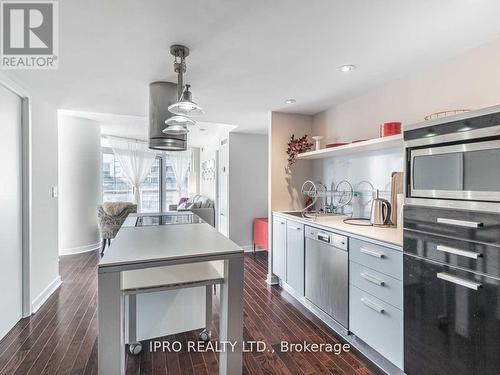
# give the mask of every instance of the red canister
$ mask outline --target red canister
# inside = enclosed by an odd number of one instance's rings
[[[387,122],[380,125],[380,137],[385,137],[394,135],[401,134],[401,122]]]

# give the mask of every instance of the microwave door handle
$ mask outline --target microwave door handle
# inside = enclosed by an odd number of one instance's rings
[[[482,257],[482,254],[455,248],[442,245],[436,245],[436,250],[443,252],[444,252],[457,255],[466,257],[477,260],[480,257]]]
[[[439,278],[439,279],[450,282],[454,284],[462,286],[477,291],[483,285],[480,283],[478,283],[463,279],[447,273],[443,272],[440,272],[435,275]]]
[[[438,224],[439,223],[457,226],[471,228],[480,228],[484,226],[484,223],[480,222],[476,222],[460,220],[455,219],[441,218],[437,217],[439,218],[436,219]]]

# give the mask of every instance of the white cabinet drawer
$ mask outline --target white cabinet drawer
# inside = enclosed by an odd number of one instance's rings
[[[359,264],[352,261],[350,263],[350,274],[349,272],[350,283],[360,289],[369,293],[401,310],[402,310],[403,298],[402,281]]]
[[[350,288],[350,331],[401,369],[403,366],[403,313],[391,305],[351,285]]]
[[[402,281],[403,263],[403,256],[402,252],[387,247],[356,239],[351,238],[349,247],[350,259],[357,263],[373,269]]]

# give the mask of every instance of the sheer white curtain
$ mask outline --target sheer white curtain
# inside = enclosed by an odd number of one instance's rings
[[[175,175],[176,181],[176,186],[179,199],[181,198],[182,193],[182,189],[183,183],[191,170],[192,158],[192,154],[191,150],[186,150],[188,151],[170,152],[169,151],[168,155],[172,163],[172,168]]]
[[[156,157],[156,153],[148,148],[147,143],[137,140],[133,140],[122,138],[107,136],[105,137],[110,145],[122,168],[123,172],[133,187],[134,195],[134,201],[138,206],[138,211],[140,211],[141,205],[140,186],[145,180]]]

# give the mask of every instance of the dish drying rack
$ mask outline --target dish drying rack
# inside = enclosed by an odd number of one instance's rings
[[[301,211],[302,216],[313,220],[320,216],[330,216],[342,214],[345,207],[351,204],[354,197],[362,198],[363,197],[369,197],[362,203],[366,205],[370,204],[375,194],[376,189],[374,188],[373,184],[368,181],[364,180],[358,183],[355,190],[350,182],[346,180],[342,180],[337,184],[332,183],[329,190],[326,185],[318,181],[307,180],[303,184],[301,190],[302,195],[311,199]],[[311,210],[317,203],[319,198],[324,199],[324,209],[322,213],[317,210]]]
[[[320,214],[317,210],[313,211],[309,210],[315,206],[319,198],[325,198],[325,208],[328,208],[328,214],[334,214],[347,205],[351,203],[354,194],[352,185],[346,180],[341,181],[335,186],[332,182],[332,186],[330,190],[321,182],[315,182],[311,180],[308,180],[303,183],[301,190],[302,195],[312,199],[310,201],[302,211],[302,216],[315,219]],[[327,203],[329,199],[331,203]]]

